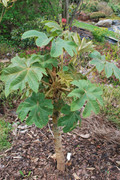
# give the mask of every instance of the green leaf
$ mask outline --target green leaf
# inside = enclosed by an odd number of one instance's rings
[[[108,79],[112,74],[113,72],[113,68],[111,63],[107,62],[106,61],[105,69],[105,73]]]
[[[37,61],[32,58],[34,57],[32,57],[28,59],[16,57],[12,59],[12,64],[6,68],[2,70],[2,80],[5,81],[5,95],[8,96],[11,91],[14,90],[19,89],[23,90],[26,86],[27,83],[30,88],[30,89],[37,93],[38,92],[39,84],[40,81],[44,74],[46,75],[45,67],[44,69],[40,64],[36,63]]]
[[[86,104],[85,108],[86,107],[83,112],[83,115],[86,117],[90,115],[91,111],[93,111],[93,112],[97,113],[99,112],[99,108],[97,107],[100,105],[98,104],[103,105],[102,97],[101,96],[102,94],[102,90],[98,87],[97,87],[93,84],[86,80],[80,80],[78,81],[76,80],[71,83],[72,84],[76,86],[78,87],[76,88],[72,91],[72,92],[68,94],[68,97],[73,97],[73,100],[71,104],[71,111],[75,111],[81,109],[86,102]],[[87,111],[89,112],[86,112]]]
[[[104,68],[104,64],[106,63],[98,59],[92,59],[94,60],[90,61],[90,64],[95,65],[98,71],[101,72]]]
[[[52,44],[51,53],[50,53],[52,57],[58,57],[63,53],[63,49],[67,51],[67,52],[71,57],[75,55],[73,54],[78,52],[76,50],[77,45],[73,42],[71,41],[67,41],[60,38],[55,39],[57,40],[53,40]]]
[[[40,63],[43,68],[47,68],[52,69],[52,66],[57,67],[58,62],[57,59],[56,59],[52,57],[48,54],[44,55],[34,55],[33,58],[34,60]]]
[[[101,72],[104,68],[105,62],[105,58],[104,54],[103,56],[97,51],[95,51],[89,55],[92,59],[93,57],[93,60],[89,62],[91,63],[89,64],[95,65],[98,71]]]
[[[66,133],[72,131],[76,126],[78,121],[81,121],[80,114],[80,112],[79,111],[71,112],[70,110],[70,106],[66,104],[67,105],[63,106],[62,110],[61,108],[61,113],[62,113],[65,115],[59,119],[58,122],[58,126],[64,126],[63,131],[64,132]]]
[[[87,42],[85,38],[83,38],[82,41],[79,41],[78,48],[78,52],[80,52],[80,53],[92,51],[94,46],[93,45],[92,41]]]
[[[116,78],[120,80],[120,70],[117,66],[116,67],[114,63],[106,61],[105,56],[100,55],[100,53],[96,51],[94,51],[94,52],[90,54],[90,57],[94,58],[93,59],[90,63],[90,64],[95,65],[98,71],[101,72],[103,70],[104,70],[107,77],[108,78],[114,74]]]
[[[18,116],[22,121],[27,117],[26,122],[28,125],[32,125],[34,123],[37,127],[42,128],[48,123],[49,117],[51,114],[52,116],[53,109],[52,100],[46,99],[45,98],[44,94],[40,93],[33,93],[32,96],[27,99],[22,103],[19,106],[17,110]]]
[[[112,74],[114,74],[116,78],[120,80],[120,70],[117,66],[116,67],[114,63],[111,63],[106,61],[105,65],[104,69],[105,67],[105,73],[108,79]]]
[[[36,41],[36,45],[39,47],[46,46],[48,43],[49,45],[49,43],[52,39],[53,37],[48,38],[46,37],[47,38],[43,37],[38,37]]]
[[[116,66],[113,64],[113,69],[115,77],[120,80],[120,69]]]
[[[83,112],[83,116],[84,118],[90,116],[92,111],[96,114],[98,114],[100,110],[99,105],[97,102],[97,101],[92,100],[87,103]]]
[[[30,30],[26,32],[22,35],[22,39],[30,38],[33,37],[37,37],[36,41],[36,45],[40,47],[45,46],[48,44],[49,44],[49,43],[52,39],[53,37],[48,38],[46,34],[45,33],[34,30]]]
[[[46,38],[47,37],[45,33],[37,31],[38,30],[28,30],[30,31],[25,31],[27,32],[23,33],[22,38],[23,39],[34,37],[41,37],[42,39],[42,37]]]
[[[101,59],[101,54],[97,51],[92,51],[94,52],[90,53],[89,57],[93,58],[94,60],[94,58]]]
[[[52,22],[48,21],[50,22],[45,23],[45,28],[48,27],[46,28],[50,30],[49,31],[53,32],[58,31],[62,32],[62,29],[58,23],[54,21],[50,21]]]
[[[23,172],[20,170],[19,169],[19,173],[24,177],[25,176]]]

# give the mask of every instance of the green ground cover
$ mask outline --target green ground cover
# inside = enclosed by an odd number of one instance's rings
[[[11,129],[11,124],[7,122],[6,123],[4,119],[0,119],[0,151],[1,151],[10,147],[11,145],[9,141],[8,142],[9,133]]]
[[[115,87],[104,86],[104,85],[102,86],[103,92],[104,106],[102,107],[101,112],[102,114],[106,114],[105,115],[109,121],[112,121],[114,123],[120,128],[120,88],[119,86],[115,88]]]
[[[110,31],[106,28],[101,28],[94,25],[83,22],[82,22],[75,20],[73,24],[74,26],[88,30],[92,32],[94,32],[96,30],[101,30],[99,31],[104,30],[106,31],[104,31],[105,35],[105,36],[109,37],[108,36],[115,38],[116,38],[116,33],[112,31]]]

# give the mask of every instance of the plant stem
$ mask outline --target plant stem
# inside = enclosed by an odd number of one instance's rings
[[[0,24],[1,22],[3,17],[5,13],[4,9],[5,11],[5,6],[4,8],[3,6],[2,11],[0,18]]]
[[[54,109],[53,114],[53,129],[54,139],[55,151],[57,162],[57,169],[61,171],[65,171],[65,159],[62,149],[62,143],[61,138],[62,140],[60,130],[58,126],[57,127],[57,122],[59,117],[59,113],[60,114],[58,110]]]
[[[63,52],[61,55],[61,71],[63,71]]]
[[[97,69],[96,68],[95,65],[89,72],[84,75],[87,76],[92,72]]]
[[[41,81],[42,83],[46,85],[50,86],[52,85],[42,80]]]

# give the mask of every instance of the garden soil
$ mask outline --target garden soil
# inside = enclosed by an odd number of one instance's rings
[[[66,134],[62,134],[62,139],[65,157],[66,157],[67,157],[67,153],[71,153],[71,158],[69,162],[66,158],[66,168],[65,172],[61,172],[57,170],[56,165],[56,161],[54,151],[53,136],[51,132],[52,126],[50,121],[48,126],[42,129],[37,128],[33,125],[34,126],[28,126],[20,122],[16,115],[9,115],[6,121],[14,122],[13,129],[10,135],[10,140],[12,144],[11,148],[7,150],[0,153],[0,180],[57,180],[119,180],[120,178],[120,133],[115,126],[108,122],[103,120],[104,117],[97,116],[93,116],[87,119],[83,119],[81,126]]]

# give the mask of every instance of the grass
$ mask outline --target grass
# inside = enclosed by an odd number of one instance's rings
[[[101,113],[106,115],[107,119],[113,122],[114,123],[120,128],[120,87],[115,88],[115,87],[104,86],[102,87],[103,89],[103,95],[104,103],[104,107],[102,107]]]
[[[103,28],[100,28],[100,27],[83,22],[80,22],[80,21],[75,20],[73,24],[74,26],[88,30],[92,32],[96,30],[100,30],[101,29],[102,30]],[[112,31],[107,30],[105,36],[109,36],[114,38],[116,38],[116,33]],[[105,28],[104,28],[105,29]]]
[[[116,20],[120,20],[120,17],[113,14],[113,15],[110,16],[109,19]]]
[[[11,146],[10,142],[8,141],[9,133],[11,129],[11,124],[10,124],[7,122],[4,121],[6,120],[0,119],[0,151],[7,149]]]

